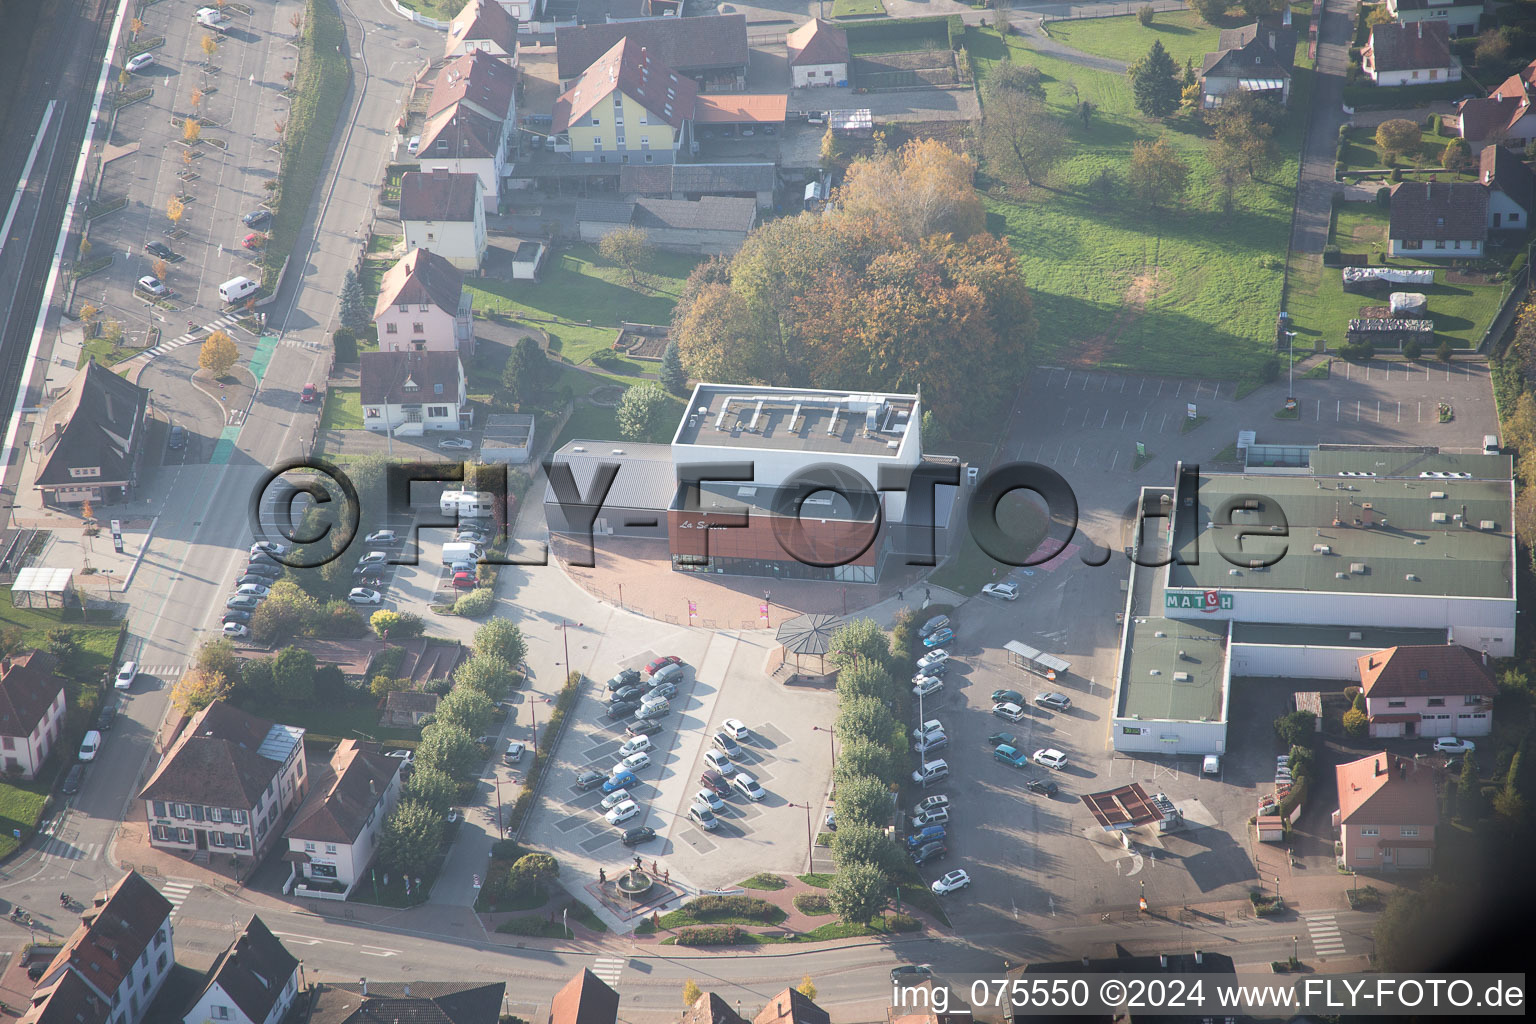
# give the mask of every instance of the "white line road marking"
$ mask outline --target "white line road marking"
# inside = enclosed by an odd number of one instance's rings
[[[1088,419],[1091,414],[1091,409],[1085,409],[1085,412],[1081,426],[1086,427]]]
[[[1069,414],[1070,416],[1071,407],[1068,407],[1064,412],[1062,424],[1063,428],[1067,426],[1067,421]]]
[[[1107,418],[1110,409],[1106,408],[1103,419],[1101,422],[1101,430],[1107,425]]]
[[[1073,371],[1069,370],[1066,378],[1063,385],[1064,388],[1068,386],[1070,382]]]
[[[1165,431],[1168,414],[1165,413],[1162,418],[1161,425],[1160,423],[1159,434]]]
[[[627,963],[626,959],[614,957],[600,957],[595,960],[591,970],[594,975],[611,986],[616,985]]]
[[[399,951],[378,947],[373,947],[363,946],[358,949],[359,953],[366,955],[384,958],[396,956]]]
[[[1397,404],[1397,422],[1400,423],[1402,418],[1401,413],[1401,403],[1400,400]]]
[[[291,933],[273,930],[273,934],[289,940],[294,943],[302,945],[315,945],[323,943],[339,944],[349,946],[355,944],[342,940],[312,937],[295,933]]]
[[[1090,380],[1090,375],[1085,373],[1083,381],[1083,386],[1082,390],[1086,391],[1088,384]]]
[[[1120,429],[1124,430],[1126,423],[1128,420],[1129,410],[1126,410],[1122,420],[1122,425]]]
[[[1111,471],[1117,466],[1119,451],[1117,447],[1114,452],[1114,457],[1112,458]]]
[[[1150,411],[1144,411],[1144,414],[1140,429],[1144,432],[1149,412]]]
[[[1147,380],[1143,379],[1140,386],[1138,390],[1138,395],[1144,392],[1146,381]]]
[[[1107,374],[1104,379],[1104,383],[1101,387],[1101,392],[1107,390],[1107,386],[1109,378]]]

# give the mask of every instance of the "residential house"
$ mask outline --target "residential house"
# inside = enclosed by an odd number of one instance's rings
[[[520,26],[536,20],[545,7],[545,0],[496,0],[500,7],[519,22]],[[523,31],[529,31],[526,27]]]
[[[457,352],[411,350],[365,352],[360,355],[361,399],[365,429],[388,432],[396,436],[420,436],[429,431],[454,431],[466,428],[472,412],[468,407],[466,378]]]
[[[300,967],[298,959],[288,952],[257,915],[252,915],[247,924],[208,970],[200,994],[181,1019],[184,1024],[281,1024],[292,1006],[300,988]]]
[[[20,1018],[26,1024],[140,1024],[175,962],[171,903],[137,872],[129,871],[106,895],[98,896],[80,916],[80,923],[43,972],[31,999],[31,1006]]]
[[[716,164],[673,163],[657,165],[631,164],[623,166],[619,173],[619,192],[627,198],[697,199],[707,195],[754,198],[760,208],[773,208],[777,185],[777,170],[773,163],[738,163]]]
[[[830,1016],[809,998],[792,987],[788,987],[771,999],[754,1019],[754,1024],[830,1024]]]
[[[619,999],[618,993],[589,970],[585,968],[558,991],[551,1001],[548,1024],[614,1024],[617,1018]]]
[[[1387,11],[1396,22],[1407,25],[1422,22],[1447,24],[1451,36],[1456,37],[1477,34],[1484,5],[1483,0],[1387,0]]]
[[[1361,49],[1361,68],[1377,86],[1391,87],[1460,80],[1462,75],[1460,63],[1450,52],[1448,27],[1443,23],[1419,21],[1409,24],[1386,23],[1373,26],[1367,44]]]
[[[478,271],[483,260],[487,243],[487,235],[482,184],[477,174],[452,173],[440,167],[427,172],[407,172],[402,175],[399,211],[407,250],[428,250],[444,258],[457,269],[464,271]]]
[[[29,446],[38,465],[34,483],[45,504],[114,504],[128,501],[132,494],[143,455],[149,392],[93,360],[88,360],[55,396]]]
[[[1488,191],[1488,225],[1491,230],[1527,231],[1536,212],[1536,173],[1514,152],[1502,146],[1487,146],[1479,153],[1479,180]]]
[[[625,37],[613,45],[554,103],[552,129],[556,151],[569,152],[573,161],[592,163],[672,163],[691,137],[691,121],[698,89],[694,82],[656,60],[645,47]]]
[[[152,847],[162,850],[206,857],[209,852],[228,853],[253,864],[259,861],[280,834],[283,820],[303,800],[308,784],[303,746],[304,730],[251,715],[223,701],[215,701],[193,717],[162,760],[139,796],[145,803]]]
[[[310,793],[284,834],[289,846],[285,858],[295,863],[294,882],[301,875],[307,885],[349,894],[376,854],[379,831],[400,798],[402,759],[382,755],[377,744],[348,739],[339,742],[326,769],[317,769]]]
[[[495,0],[472,0],[450,21],[445,54],[450,58],[467,56],[478,50],[491,55],[512,66],[517,65],[518,18]]]
[[[1435,768],[1383,752],[1335,767],[1339,806],[1332,818],[1341,840],[1340,866],[1352,870],[1428,869],[1433,859],[1438,811]]]
[[[850,54],[845,29],[820,18],[814,18],[805,24],[787,34],[788,61],[792,77],[792,85],[797,88],[846,84],[849,80]]]
[[[1357,662],[1372,736],[1379,738],[1460,736],[1483,736],[1491,733],[1493,698],[1497,692],[1484,655],[1457,644],[1415,646],[1396,646],[1360,657]]]
[[[733,1009],[726,1000],[711,990],[702,994],[688,1007],[680,1018],[679,1024],[747,1024],[746,1020]]]
[[[594,242],[617,228],[631,226],[644,230],[651,245],[661,250],[708,254],[729,254],[740,248],[755,225],[758,211],[756,202],[750,199],[707,196],[696,201],[642,198],[629,202],[581,202],[575,207],[580,238]]]
[[[483,188],[482,199],[488,212],[498,211],[504,180],[511,172],[510,147],[516,122],[515,101],[518,70],[485,51],[476,50],[445,65],[436,78],[427,106],[426,119],[415,156],[425,169],[440,167],[455,173],[472,173],[480,177]]]
[[[385,273],[373,315],[381,351],[441,351],[473,354],[472,296],[463,288],[461,272],[444,257],[423,248],[410,251]]]
[[[1447,121],[1476,151],[1488,145],[1497,144],[1522,151],[1536,138],[1536,69],[1535,60],[1517,73],[1508,77],[1487,97],[1464,100],[1457,104],[1457,113]]]
[[[1287,11],[1283,18],[1267,18],[1249,25],[1220,31],[1217,51],[1207,52],[1204,56],[1200,78],[1203,106],[1208,109],[1221,105],[1227,96],[1239,92],[1249,92],[1287,105],[1289,99],[1297,38]]]
[[[1395,257],[1440,258],[1476,258],[1482,256],[1488,230],[1488,190],[1476,182],[1403,182],[1392,187],[1388,235],[1390,254]]]
[[[440,698],[438,694],[422,691],[411,691],[391,690],[386,696],[384,708],[379,723],[383,728],[410,728],[419,726],[427,715],[434,714]]]
[[[418,981],[379,983],[362,979],[358,984],[328,983],[316,987],[306,1024],[385,1024],[396,1021],[405,1024],[499,1024],[506,983],[467,983]]]
[[[15,772],[21,779],[32,780],[36,777],[62,730],[67,701],[64,680],[56,674],[56,658],[47,652],[33,650],[19,656],[0,657],[0,765],[8,776]]]
[[[737,89],[743,88],[749,57],[746,16],[741,14],[670,18],[660,18],[613,24],[592,24],[556,28],[557,76],[567,87],[626,38],[638,48],[646,49],[656,63],[685,77]]]

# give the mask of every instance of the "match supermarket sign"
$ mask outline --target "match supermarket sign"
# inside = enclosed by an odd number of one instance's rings
[[[1165,595],[1165,609],[1202,611],[1208,613],[1219,611],[1231,611],[1234,607],[1234,595],[1214,590],[1204,591],[1182,590],[1166,590]]]

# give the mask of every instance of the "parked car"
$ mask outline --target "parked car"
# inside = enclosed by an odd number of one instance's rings
[[[918,769],[913,771],[911,777],[914,784],[925,786],[933,784],[947,777],[949,773],[949,767],[944,759],[923,762]]]
[[[226,609],[254,611],[259,604],[260,599],[254,595],[246,594],[237,594],[226,601]]]
[[[1441,753],[1457,754],[1475,751],[1475,743],[1469,740],[1459,739],[1455,737],[1438,737],[1434,744],[1434,752]]]
[[[179,424],[173,424],[169,429],[167,437],[167,447],[172,450],[179,450],[186,447],[188,434],[185,427]]]
[[[270,587],[264,584],[258,583],[239,584],[236,591],[236,595],[245,595],[260,598],[267,596],[270,591]]]
[[[235,624],[244,625],[250,622],[252,615],[251,611],[236,609],[231,609],[225,611],[221,621],[225,625]]]
[[[377,605],[381,603],[383,595],[377,590],[361,587],[350,589],[347,602],[357,605]]]
[[[138,672],[137,663],[132,659],[121,664],[114,681],[114,687],[119,690],[129,690],[136,679]]]
[[[1037,764],[1055,770],[1064,770],[1068,764],[1067,754],[1053,748],[1046,748],[1034,751],[1031,759]]]
[[[927,652],[917,660],[916,664],[919,669],[925,669],[932,665],[948,661],[951,656],[947,649],[941,648],[935,648]]]
[[[750,738],[750,732],[747,726],[739,720],[732,718],[728,718],[722,723],[722,727],[726,733],[739,742],[745,741]]]
[[[890,975],[893,984],[906,983],[913,986],[920,984],[927,979],[932,978],[933,974],[931,966],[927,965],[904,964],[892,969]]]
[[[713,831],[718,827],[719,822],[713,811],[708,807],[696,802],[691,804],[688,813],[690,817],[706,830]]]
[[[509,741],[507,747],[502,756],[503,763],[507,765],[515,765],[521,762],[527,745],[521,741]]]
[[[66,795],[73,795],[79,792],[85,765],[77,763],[70,768],[61,786],[61,794]]]
[[[948,808],[951,802],[949,795],[937,794],[923,798],[915,806],[915,811],[921,813],[942,808]]]
[[[144,250],[153,256],[171,262],[179,261],[181,257],[168,246],[158,241],[145,242]]]
[[[947,748],[949,742],[946,734],[940,732],[935,734],[930,734],[914,742],[913,751],[921,755],[926,755]]]
[[[1058,791],[1058,785],[1054,781],[1034,779],[1030,779],[1025,782],[1025,786],[1029,791],[1049,797],[1055,796]]]
[[[729,796],[731,792],[730,785],[721,773],[712,769],[704,771],[700,777],[700,781],[705,787],[719,796],[724,797]]]
[[[650,766],[651,760],[649,753],[641,751],[629,755],[621,759],[618,768],[628,772],[637,772]]]
[[[135,55],[127,61],[125,66],[127,71],[131,73],[136,73],[153,66],[156,62],[156,58],[152,52],[146,52]]]
[[[942,806],[920,811],[910,819],[911,827],[916,830],[937,824],[946,824],[950,819],[950,812],[948,807]]]
[[[932,825],[924,828],[907,837],[907,845],[909,849],[916,849],[928,843],[945,839],[947,835],[946,827],[940,825]]]
[[[1206,774],[1219,774],[1220,770],[1220,759],[1218,755],[1213,754],[1209,754],[1204,756],[1202,763],[1202,772]]]
[[[270,222],[272,216],[270,211],[265,209],[258,209],[242,215],[241,220],[248,227],[256,228],[261,227]]]
[[[624,687],[616,691],[611,695],[610,699],[614,701],[631,701],[638,702],[645,692],[644,687],[637,684]]]
[[[724,773],[731,773],[735,768],[728,757],[719,751],[715,750],[708,750],[704,756],[704,761],[708,767]]]
[[[314,402],[318,395],[318,390],[313,383],[306,383],[301,390],[300,395],[300,399],[301,403],[309,404]]]
[[[718,813],[724,810],[725,806],[719,795],[705,787],[694,794],[694,802],[706,805],[714,812]]]
[[[637,786],[639,782],[638,778],[631,772],[620,768],[615,770],[602,785],[603,793],[610,793],[618,789],[626,789],[631,786]]]
[[[995,704],[1002,703],[1009,703],[1021,706],[1027,701],[1021,692],[1009,689],[1000,689],[992,691],[990,698]]]
[[[994,747],[1005,745],[1014,746],[1018,746],[1018,739],[1014,734],[1007,732],[996,732],[988,736],[986,742],[990,745]]]
[[[1024,719],[1026,714],[1022,707],[1014,703],[998,703],[993,706],[992,711],[993,715],[1015,723]]]
[[[648,675],[653,675],[666,665],[673,664],[681,665],[682,659],[676,656],[663,656],[655,659],[648,663],[645,670]]]
[[[632,669],[623,669],[607,682],[607,690],[612,691],[618,691],[641,683],[641,674],[636,670]]]
[[[754,776],[746,772],[737,772],[730,785],[753,803],[762,800],[766,795]]]
[[[1024,768],[1029,762],[1028,757],[1015,747],[1003,744],[995,749],[993,755],[994,759],[1016,768]]]
[[[168,287],[156,277],[152,275],[145,275],[136,282],[138,289],[156,297],[163,297],[170,294]]]
[[[457,589],[473,589],[476,584],[476,573],[464,570],[454,571],[451,581],[452,586]]]
[[[96,721],[96,729],[103,731],[110,730],[115,723],[118,711],[116,704],[108,702],[104,704],[99,711]]]
[[[358,565],[383,565],[387,563],[389,557],[387,553],[381,550],[371,550],[359,559]]]
[[[941,677],[947,674],[951,661],[945,660],[925,665],[920,665],[914,674],[913,679],[914,684],[927,677]]]
[[[398,543],[398,537],[396,531],[387,529],[383,529],[369,534],[365,539],[365,543],[372,545],[392,545]]]
[[[611,809],[631,799],[630,795],[627,789],[618,789],[604,796],[601,801],[602,808],[606,811]]]
[[[924,845],[913,851],[911,855],[914,864],[919,865],[943,858],[947,853],[947,848],[943,842],[933,842]]]
[[[985,585],[981,590],[984,594],[1008,601],[1016,600],[1019,594],[1018,585],[1010,582],[1003,583],[993,583]]]
[[[619,804],[608,811],[605,817],[610,824],[617,825],[638,815],[639,811],[638,805],[633,800],[628,800]]]
[[[102,743],[102,737],[100,731],[90,730],[85,733],[78,751],[78,759],[83,762],[88,762],[95,759]]]
[[[588,769],[580,772],[575,777],[574,784],[579,791],[587,791],[604,782],[608,777],[601,772],[593,769]]]
[[[648,677],[646,684],[649,689],[654,689],[665,684],[671,684],[675,685],[683,681],[684,673],[681,663],[675,663],[668,665],[663,665]]]
[[[1057,711],[1065,711],[1071,707],[1071,700],[1066,695],[1056,692],[1048,692],[1035,695],[1034,704]]]
[[[624,831],[621,841],[625,846],[634,846],[655,838],[656,834],[655,829],[649,826],[642,826]]]
[[[245,624],[229,621],[222,624],[222,633],[224,637],[231,639],[242,639],[249,635],[249,628]]]
[[[606,706],[605,715],[610,718],[626,718],[633,714],[639,707],[638,701],[612,701]]]
[[[728,758],[740,757],[741,749],[731,737],[722,730],[714,734],[711,743]]]
[[[282,567],[267,555],[252,556],[243,573],[250,575],[260,575],[275,578],[282,574]]]
[[[259,233],[255,232],[250,232],[242,240],[242,247],[248,250],[258,250],[265,244],[265,237]]]
[[[656,721],[639,720],[627,726],[625,731],[632,736],[648,736],[660,732],[663,727],[660,722]]]
[[[914,683],[912,691],[915,696],[928,696],[943,689],[944,685],[943,680],[933,677],[918,677],[919,681]]]
[[[947,628],[943,628],[923,639],[924,646],[931,648],[950,642],[954,639],[954,635],[953,631]]]
[[[460,437],[452,437],[442,439],[437,443],[440,450],[455,450],[468,451],[473,449],[473,442],[468,439]]]
[[[950,626],[950,620],[947,615],[938,615],[926,621],[919,629],[919,636],[925,638],[937,631]]]
[[[624,758],[636,753],[647,752],[653,750],[653,744],[648,736],[633,736],[622,745],[618,752],[620,757]]]
[[[265,554],[273,556],[286,554],[289,550],[288,546],[276,541],[263,540],[254,542],[248,553],[253,557],[259,554]]]
[[[947,873],[931,885],[931,891],[938,895],[946,895],[969,887],[971,881],[967,872],[961,868]]]

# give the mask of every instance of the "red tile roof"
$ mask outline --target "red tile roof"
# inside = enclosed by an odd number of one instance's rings
[[[1437,796],[1433,769],[1410,760],[1382,752],[1336,767],[1340,822],[1345,824],[1362,825],[1410,825],[1433,826],[1438,822]]]
[[[360,358],[361,402],[365,405],[430,403],[456,405],[460,402],[460,383],[461,365],[456,351],[409,350],[405,351],[375,351],[363,353]]]
[[[26,737],[33,731],[64,688],[64,681],[55,674],[56,660],[47,652],[33,650],[21,656],[0,661],[0,735]]]
[[[646,110],[676,129],[693,116],[698,89],[695,83],[653,58],[649,50],[626,37],[615,44],[586,70],[570,89],[560,96],[554,104],[552,131],[563,132],[590,112],[616,89],[644,106]]]
[[[550,1024],[614,1024],[617,1018],[619,999],[618,993],[588,970],[584,968],[581,973],[566,983],[552,999],[549,1018]]]
[[[810,999],[791,986],[774,996],[754,1019],[754,1024],[830,1024],[830,1016]]]
[[[495,159],[500,144],[501,131],[497,123],[464,104],[455,104],[426,119],[417,152],[417,158],[424,162],[434,159]]]
[[[1402,182],[1392,187],[1389,220],[1389,239],[1484,241],[1487,236],[1487,189],[1475,182]]]
[[[787,34],[787,43],[790,66],[796,66],[846,63],[850,60],[846,32],[841,28],[817,17]]]
[[[33,992],[30,1005],[16,1024],[105,1024],[111,1008],[109,1002],[103,999],[75,972],[66,970],[52,976],[46,976]]]
[[[43,985],[55,983],[66,969],[75,971],[94,989],[109,1001],[162,926],[166,924],[172,909],[170,902],[136,872],[129,871],[111,890],[104,901],[84,912],[79,926],[56,955],[43,975]]]
[[[350,844],[356,841],[375,809],[388,792],[403,764],[402,759],[384,757],[375,745],[348,739],[339,743],[329,762],[329,778],[312,779],[310,791],[284,835],[285,839],[297,839],[318,842]]]
[[[1518,154],[1503,145],[1492,145],[1484,148],[1479,155],[1479,181],[1491,189],[1501,192],[1529,215],[1536,212],[1536,175]]]
[[[401,220],[451,222],[474,222],[477,208],[482,205],[479,175],[464,173],[452,173],[440,167],[426,172],[412,171],[402,174],[399,210]]]
[[[1496,691],[1492,676],[1481,655],[1461,645],[1447,644],[1424,646],[1398,646],[1359,657],[1357,663],[1365,696],[1371,699],[1467,695],[1493,697]]]
[[[1376,72],[1387,72],[1428,69],[1442,69],[1455,66],[1450,53],[1448,26],[1442,23],[1420,21],[1408,24],[1388,23],[1373,26],[1367,48],[1373,55]]]
[[[462,293],[462,277],[459,271],[444,258],[424,249],[417,248],[403,257],[384,274],[373,318],[378,319],[390,306],[400,304],[430,304],[456,315]]]
[[[208,970],[201,993],[205,993],[215,984],[251,1021],[264,1022],[298,970],[299,962],[280,942],[257,916],[253,915],[243,930]]]
[[[518,72],[504,62],[479,49],[447,63],[438,74],[427,108],[428,118],[455,104],[465,101],[491,117],[504,118],[511,108]]]
[[[262,755],[261,747],[276,723],[250,714],[223,701],[215,701],[192,718],[139,795],[141,799],[173,801],[235,809],[253,809],[282,767],[282,762]]]
[[[787,114],[787,94],[743,94],[720,93],[699,95],[695,101],[694,120],[700,124],[711,123],[741,124],[750,123],[781,124],[785,121]]]
[[[466,41],[490,40],[509,55],[516,55],[517,47],[518,20],[495,0],[471,0],[461,12],[450,21],[446,51],[450,56]]]

